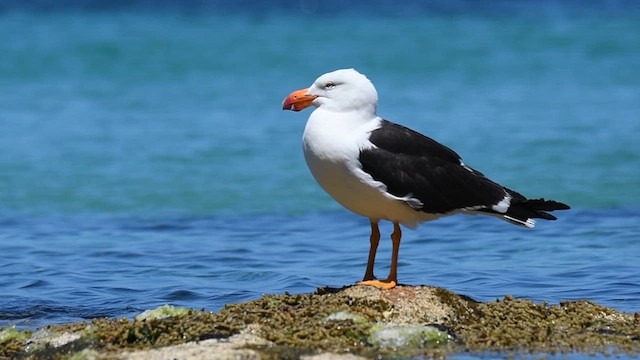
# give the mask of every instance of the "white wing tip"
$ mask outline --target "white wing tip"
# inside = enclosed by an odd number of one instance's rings
[[[524,226],[528,228],[534,228],[535,224],[536,224],[535,220],[534,220],[530,218],[525,221],[520,220],[507,215],[502,216],[506,220],[515,224]]]

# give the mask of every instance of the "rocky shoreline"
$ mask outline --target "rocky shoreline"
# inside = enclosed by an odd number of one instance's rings
[[[569,301],[554,305],[509,297],[491,302],[482,303],[444,289],[424,286],[400,286],[384,292],[371,287],[352,286],[341,289],[320,288],[315,294],[289,295],[266,295],[257,300],[226,306],[217,313],[166,306],[141,314],[134,319],[95,319],[91,322],[49,326],[33,332],[22,332],[12,328],[0,329],[0,358],[59,359],[200,359],[208,358],[227,359],[335,358],[342,359],[371,358],[377,356],[435,357],[449,354],[496,352],[510,354],[534,353],[640,354],[640,313],[622,313],[589,301]]]

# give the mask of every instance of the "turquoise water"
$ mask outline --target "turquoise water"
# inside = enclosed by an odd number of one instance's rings
[[[97,10],[56,9],[52,11],[13,8],[0,13],[0,267],[0,327],[12,324],[27,328],[100,316],[125,317],[165,303],[216,310],[226,303],[258,298],[262,293],[309,292],[320,286],[340,286],[354,283],[364,275],[369,231],[367,220],[346,212],[321,191],[309,174],[301,154],[300,139],[308,113],[281,112],[281,101],[292,91],[309,85],[319,74],[351,66],[368,75],[380,94],[379,114],[427,134],[455,149],[467,163],[503,184],[532,197],[544,196],[571,204],[573,209],[529,231],[489,218],[455,216],[427,224],[416,231],[405,231],[398,272],[402,283],[442,286],[483,301],[510,295],[555,303],[568,299],[590,299],[626,312],[640,312],[640,40],[640,11],[634,6],[565,8],[552,1],[540,4],[503,9],[370,8],[361,14],[355,6],[330,16],[320,4],[318,9],[284,5],[252,9],[204,7],[191,10],[141,7]],[[378,274],[388,272],[389,242],[379,248]]]

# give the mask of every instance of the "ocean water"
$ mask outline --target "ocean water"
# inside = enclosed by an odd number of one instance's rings
[[[506,1],[483,7],[472,2],[440,3],[428,7],[415,2],[401,8],[380,4],[361,8],[358,2],[333,12],[329,5],[311,2],[249,6],[166,2],[158,9],[141,0],[139,6],[111,7],[98,1],[91,6],[3,3],[0,11],[0,325],[28,328],[93,318],[129,316],[166,303],[216,311],[225,304],[258,298],[262,293],[306,293],[320,286],[340,287],[362,279],[368,250],[368,221],[342,209],[314,183],[301,154],[300,140],[309,112],[282,112],[281,101],[292,91],[309,85],[322,73],[351,66],[366,74],[379,89],[379,114],[424,133],[455,149],[466,162],[495,180],[530,197],[552,198],[572,205],[554,222],[539,222],[534,230],[521,229],[492,218],[456,216],[425,224],[416,231],[405,230],[400,255],[400,283],[439,286],[485,301],[509,295],[554,303],[564,300],[589,299],[625,312],[640,312],[640,45],[640,9],[634,2],[523,2],[516,6]],[[381,241],[376,272],[385,277],[389,266],[390,241]],[[381,228],[386,239],[392,230],[388,224]]]

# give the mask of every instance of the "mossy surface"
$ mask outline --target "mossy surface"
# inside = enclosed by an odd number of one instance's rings
[[[217,313],[193,310],[181,311],[179,316],[141,320],[117,319],[96,319],[88,323],[77,323],[46,327],[53,334],[69,333],[82,335],[79,339],[59,347],[47,346],[36,346],[24,336],[0,343],[0,358],[68,358],[81,351],[94,350],[103,355],[113,354],[125,350],[148,349],[214,338],[227,338],[249,328],[254,334],[267,341],[267,345],[248,345],[266,358],[296,357],[300,355],[326,352],[359,354],[365,356],[399,354],[410,356],[436,356],[463,351],[520,353],[593,352],[638,354],[640,350],[640,314],[624,314],[588,301],[563,302],[557,305],[541,304],[509,297],[495,302],[479,303],[446,290],[427,287],[403,287],[388,291],[359,287],[331,290],[322,289],[316,294],[292,295],[266,295],[257,300],[239,304],[229,304]],[[400,349],[376,344],[371,335],[382,328],[403,329],[409,326],[434,328],[446,335],[436,342],[417,341],[415,346]]]
[[[13,357],[19,354],[22,350],[26,341],[31,335],[31,333],[26,331],[20,331],[16,330],[15,326],[11,326],[0,330],[0,359]]]
[[[466,348],[473,351],[516,351],[556,353],[561,352],[599,352],[603,353],[622,352],[637,354],[640,350],[640,314],[624,314],[589,301],[572,301],[562,302],[558,305],[550,305],[546,303],[537,304],[530,301],[507,297],[503,300],[479,304],[477,318],[454,325],[455,332]]]

